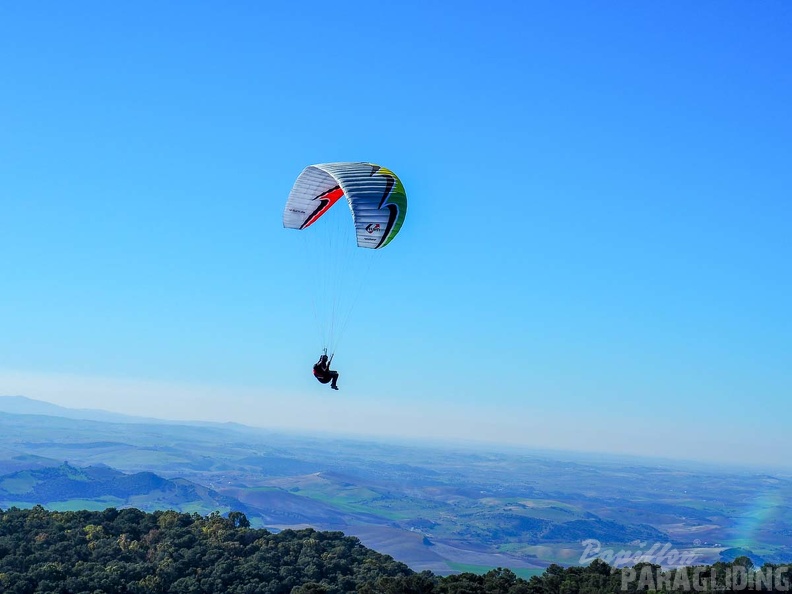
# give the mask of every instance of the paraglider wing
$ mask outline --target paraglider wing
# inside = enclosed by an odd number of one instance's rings
[[[403,184],[393,172],[376,164],[356,162],[339,162],[313,165],[306,167],[295,182],[286,204],[283,216],[284,227],[303,230],[315,223],[324,214],[344,195],[347,199],[356,231],[357,245],[363,248],[377,249],[385,246],[397,235],[403,224],[407,209],[406,193]]]

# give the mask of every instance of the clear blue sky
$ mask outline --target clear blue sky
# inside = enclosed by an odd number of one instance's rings
[[[792,4],[777,2],[355,2],[3,3],[0,15],[0,390],[65,404],[180,418],[237,420],[253,424],[413,436],[472,436],[537,446],[781,464],[792,445],[787,423],[792,409],[792,40]],[[283,205],[296,176],[307,164],[341,160],[369,160],[392,168],[405,184],[411,206],[401,235],[382,252],[377,298],[360,304],[337,359],[343,391],[332,393],[309,376],[316,349],[311,327],[293,312],[305,286],[290,257],[293,236],[280,225]]]

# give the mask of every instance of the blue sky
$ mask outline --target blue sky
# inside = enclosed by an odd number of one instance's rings
[[[543,447],[781,464],[792,443],[784,421],[792,410],[791,222],[792,218],[792,45],[788,35],[792,9],[786,2],[696,2],[564,2],[356,3],[13,3],[0,6],[0,393],[22,394],[60,403],[167,417],[237,420],[259,425],[416,437],[470,437]],[[367,160],[392,168],[403,180],[411,206],[401,235],[377,256],[377,286],[359,306],[336,359],[343,391],[333,394],[309,375],[316,351],[314,330],[299,308],[310,285],[294,254],[294,233],[281,228],[282,206],[297,175],[308,163]]]

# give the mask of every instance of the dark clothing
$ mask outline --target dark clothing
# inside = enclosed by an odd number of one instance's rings
[[[338,389],[336,384],[339,377],[338,371],[330,370],[328,362],[321,360],[313,366],[313,374],[320,383],[326,384],[331,382],[331,388]]]

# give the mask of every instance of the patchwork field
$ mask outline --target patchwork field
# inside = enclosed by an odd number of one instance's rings
[[[648,552],[657,543],[691,555],[699,562],[712,562],[740,547],[760,559],[786,561],[792,556],[792,480],[787,476],[634,460],[626,461],[558,453],[378,443],[288,435],[236,425],[180,424],[64,409],[37,402],[34,414],[24,414],[25,399],[0,398],[0,422],[0,507],[41,505],[57,510],[135,507],[148,511],[165,508],[202,514],[239,510],[246,514],[254,526],[276,530],[301,527],[343,531],[413,567],[443,573],[506,566],[525,576],[552,563],[577,564],[586,561],[587,543],[596,542],[603,554]]]

